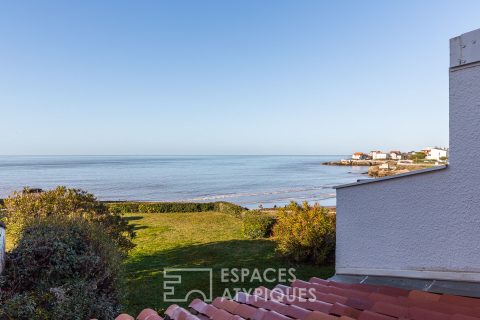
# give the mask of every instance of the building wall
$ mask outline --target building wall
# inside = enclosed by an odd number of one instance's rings
[[[373,159],[384,160],[388,158],[389,156],[388,154],[382,153],[376,153],[375,155],[374,153]]]
[[[467,193],[458,198],[460,194],[452,193],[451,181],[452,167],[443,170],[346,188],[337,189],[337,241],[336,268],[338,274],[357,274],[399,276],[440,279],[476,280],[480,282],[480,212],[464,205]],[[473,274],[461,274],[457,272],[467,272]]]
[[[440,160],[441,157],[447,157],[447,151],[445,150],[437,149],[434,149],[430,150],[429,155],[425,158],[429,159],[434,160]]]
[[[473,62],[464,66],[456,66],[450,70],[450,164],[446,169],[363,184],[359,184],[337,189],[337,243],[336,268],[338,274],[353,274],[376,275],[472,281],[480,281],[480,168],[476,164],[480,156],[480,63]],[[476,31],[478,35],[480,44],[480,31]]]
[[[5,237],[5,230],[4,228],[0,226],[0,273],[2,273],[4,267],[5,261],[6,240]]]

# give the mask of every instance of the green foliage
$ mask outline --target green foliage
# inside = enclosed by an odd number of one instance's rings
[[[212,211],[216,208],[213,203],[172,203],[167,202],[163,203],[140,203],[138,208],[139,212],[146,213],[159,213],[180,212],[197,212]]]
[[[81,320],[94,318],[105,319],[113,319],[120,311],[122,268],[123,254],[99,226],[79,218],[69,219],[57,216],[35,221],[26,227],[16,246],[7,256],[4,272],[0,279],[0,306],[0,319],[32,320],[49,319],[76,319]]]
[[[271,236],[273,227],[275,223],[276,219],[273,215],[265,212],[255,210],[257,211],[250,211],[246,212],[243,218],[243,228],[242,226],[243,235],[247,238],[253,239],[264,238]]]
[[[106,203],[106,205],[111,212],[118,213],[124,213],[139,212],[138,209],[140,203],[138,202],[110,202]]]
[[[129,213],[133,212],[146,213],[162,213],[185,212],[201,212],[214,211],[231,214],[239,217],[245,209],[237,205],[231,203],[225,202],[192,203],[180,202],[111,202],[106,204],[110,210],[110,211],[118,213]]]
[[[8,227],[10,240],[14,243],[16,242],[26,227],[33,222],[49,217],[55,216],[69,218],[81,218],[99,225],[125,253],[134,246],[131,240],[135,235],[132,226],[118,213],[110,212],[106,206],[95,198],[94,195],[78,189],[69,189],[65,187],[58,187],[55,189],[42,192],[33,192],[29,189],[25,189],[20,192],[15,192],[4,201],[6,211],[4,220]]]
[[[228,202],[214,202],[214,211],[230,214],[236,217],[240,217],[244,211],[248,210],[247,209],[238,205],[233,204]]]
[[[297,262],[310,262],[319,265],[333,261],[335,250],[335,214],[317,204],[310,206],[305,201],[302,206],[294,202],[279,211],[276,224],[273,229],[273,234],[277,242],[277,252],[282,256]]]
[[[416,161],[423,160],[426,158],[426,154],[423,152],[414,152],[416,153],[411,156],[412,160]]]

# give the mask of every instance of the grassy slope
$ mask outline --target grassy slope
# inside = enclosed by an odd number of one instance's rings
[[[214,296],[222,295],[226,287],[233,288],[254,288],[260,285],[271,287],[277,283],[231,283],[225,284],[220,281],[220,268],[244,268],[265,270],[267,268],[296,268],[295,274],[297,278],[306,279],[312,276],[327,277],[333,275],[333,267],[319,267],[304,265],[292,265],[274,256],[274,243],[270,240],[247,240],[242,237],[241,230],[241,221],[229,215],[215,212],[205,213],[131,214],[126,215],[136,226],[137,237],[135,241],[137,246],[130,255],[127,264],[127,276],[128,296],[125,303],[126,311],[132,314],[136,314],[142,309],[148,307],[160,310],[172,303],[163,303],[163,279],[162,272],[165,267],[169,268],[176,267],[180,268],[197,267],[213,268]],[[207,291],[208,282],[194,274],[183,277],[185,293],[193,287]]]

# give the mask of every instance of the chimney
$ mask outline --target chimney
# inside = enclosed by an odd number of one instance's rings
[[[479,170],[473,170],[475,167],[480,155],[480,28],[473,31],[463,34],[450,40],[450,112],[449,116],[450,122],[450,156],[449,160],[452,169],[454,169],[456,174],[460,174],[464,178],[468,178],[470,174],[474,174],[468,179],[471,180],[475,177],[479,177]]]

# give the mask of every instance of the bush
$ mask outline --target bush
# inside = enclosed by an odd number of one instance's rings
[[[143,213],[161,213],[184,212],[199,212],[216,211],[230,214],[239,217],[244,210],[247,210],[240,206],[231,203],[225,202],[192,203],[180,202],[111,202],[106,204],[111,212],[120,213],[136,212]]]
[[[235,204],[227,202],[216,202],[214,203],[215,207],[215,211],[230,214],[236,217],[240,217],[244,211],[249,210],[245,208]]]
[[[127,220],[123,218],[117,213],[110,212],[106,206],[95,198],[94,195],[78,189],[69,189],[65,187],[58,187],[50,191],[33,192],[29,189],[25,189],[20,192],[15,192],[3,201],[6,209],[5,218],[5,222],[8,227],[10,239],[15,243],[24,230],[30,223],[49,217],[55,216],[69,218],[82,218],[88,221],[99,224],[103,229],[122,250],[126,252],[134,246],[131,240],[135,235],[133,229],[134,225],[129,225]]]
[[[310,262],[319,265],[331,262],[333,261],[335,252],[335,214],[317,204],[310,206],[305,201],[302,206],[293,202],[279,211],[276,224],[273,229],[273,234],[276,238],[277,244],[277,251],[280,255],[296,262]]]
[[[139,203],[137,202],[109,202],[111,203],[106,203],[106,205],[111,212],[116,213],[125,213],[140,212],[138,211]]]
[[[271,236],[273,226],[276,220],[275,217],[270,214],[260,211],[250,211],[246,212],[243,218],[243,235],[246,237],[251,239],[264,238]]]
[[[120,312],[122,261],[123,254],[111,241],[110,237],[104,234],[101,228],[82,219],[71,219],[51,217],[40,221],[35,221],[25,229],[15,248],[7,256],[4,272],[0,279],[1,292],[0,301],[0,319],[89,319],[93,318],[112,319]]]

